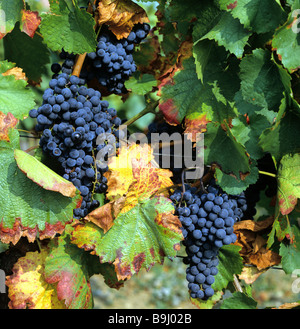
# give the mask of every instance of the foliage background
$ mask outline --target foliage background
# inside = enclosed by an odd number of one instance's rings
[[[166,259],[165,266],[156,265],[149,273],[144,270],[129,281],[123,289],[117,290],[108,288],[104,283],[102,276],[94,276],[92,279],[92,284],[95,306],[95,308],[189,308],[194,307],[188,299],[188,292],[186,288],[185,273],[185,266],[178,257],[172,262]],[[252,286],[252,291],[253,297],[258,303],[258,308],[278,306],[284,303],[298,301],[300,300],[300,294],[294,294],[290,288],[294,279],[289,275],[284,274],[282,270],[278,269],[268,271],[260,276]],[[118,96],[111,96],[107,97],[112,107],[118,108],[118,114],[123,118],[125,113],[130,118],[142,110],[145,106],[144,97],[137,95],[131,95],[124,104]],[[41,97],[43,92],[47,87],[51,76],[50,67],[50,62],[47,66],[47,72],[43,76],[40,88],[34,88],[37,105],[41,104]],[[146,10],[151,22],[151,26],[155,26],[156,18],[155,13],[157,4],[156,2],[135,1]],[[129,128],[133,131],[138,130],[144,130],[153,119],[154,114],[148,114],[139,120]],[[37,10],[41,12],[47,9],[47,1],[41,1],[31,0],[29,2],[32,10]],[[28,130],[32,129],[34,122],[29,118],[22,122],[20,127]],[[38,143],[34,140],[28,139],[22,139],[23,150]],[[51,63],[59,60],[57,54],[51,52]],[[3,57],[3,41],[0,41],[0,56]],[[230,296],[230,292],[226,292],[225,298]]]

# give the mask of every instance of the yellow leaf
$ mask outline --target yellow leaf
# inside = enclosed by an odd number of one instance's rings
[[[173,185],[171,178],[172,174],[170,170],[158,168],[153,165],[153,151],[149,145],[139,145],[135,144],[125,148],[126,147],[121,148],[120,153],[118,157],[114,157],[110,160],[109,165],[110,170],[105,174],[108,180],[108,185],[107,196],[109,200],[115,200],[123,196],[126,196],[125,203],[121,212],[121,213],[129,211],[132,208],[138,203],[149,198],[154,194],[158,194],[160,190],[163,190]],[[168,195],[166,191],[162,191],[161,195]]]
[[[44,250],[41,252],[29,252],[23,257],[19,258],[13,268],[13,274],[6,277],[6,284],[8,287],[8,295],[10,299],[9,308],[14,309],[64,309],[66,308],[63,302],[58,299],[55,287],[47,283],[44,279],[44,263],[48,253]]]

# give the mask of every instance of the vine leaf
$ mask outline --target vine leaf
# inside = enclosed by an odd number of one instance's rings
[[[221,125],[214,125],[213,123],[209,123],[205,137],[205,145],[206,149],[205,156],[205,163],[216,164],[223,173],[227,174],[231,174],[239,180],[244,180],[249,174],[251,169],[250,166],[250,159],[245,149],[241,144],[237,142],[230,128],[227,126],[225,131]],[[229,149],[231,150],[230,154],[222,151],[225,149]]]
[[[33,242],[38,234],[40,239],[53,238],[58,233],[62,233],[66,224],[73,221],[73,209],[80,205],[81,199],[79,191],[76,191],[76,195],[73,198],[64,196],[60,193],[44,189],[26,176],[19,168],[15,159],[14,140],[12,140],[10,144],[5,141],[0,141],[0,183],[1,187],[0,194],[0,239],[5,243],[11,242],[16,244],[22,236],[27,237],[30,242]],[[34,161],[35,166],[41,169],[43,165]],[[23,155],[22,151],[15,153]]]
[[[293,16],[294,10],[299,10],[299,1],[295,1],[292,6],[291,11],[287,20],[284,25],[281,26],[275,31],[272,43],[273,50],[276,50],[278,56],[282,63],[288,70],[291,73],[299,69],[300,64],[299,57],[300,52],[299,39],[299,33],[294,31],[294,26],[298,30],[297,24],[298,20]]]
[[[72,183],[66,180],[43,164],[32,156],[21,150],[16,149],[14,152],[14,156],[17,164],[19,168],[27,177],[40,186],[47,190],[58,192],[67,197],[73,198],[76,194],[77,189]]]
[[[21,27],[22,32],[24,32],[29,36],[32,38],[33,38],[35,33],[41,22],[41,18],[39,17],[38,12],[34,11],[27,10],[23,10],[22,12]]]
[[[280,4],[275,1],[271,0],[265,0],[263,3],[259,0],[241,0],[237,1],[229,0],[221,0],[220,5],[221,9],[229,11],[233,17],[238,18],[244,27],[257,33],[265,33],[273,31],[279,26],[286,17],[286,15],[283,9]]]
[[[220,291],[227,287],[228,283],[233,281],[234,277],[233,278],[234,274],[240,274],[242,270],[243,266],[243,262],[242,258],[239,253],[240,249],[240,246],[232,245],[228,245],[230,246],[225,246],[220,249],[218,258],[219,258],[218,272],[215,278],[215,282],[213,283],[212,288],[216,291]]]
[[[220,46],[224,46],[226,50],[236,55],[236,57],[241,58],[243,54],[245,46],[251,34],[250,32],[245,29],[238,19],[233,18],[229,13],[224,13],[221,18],[217,25],[212,28],[207,34],[202,37],[202,39],[206,39],[215,40]]]
[[[300,231],[298,226],[293,224],[292,228],[293,232],[293,239],[288,242],[281,243],[279,252],[282,258],[282,267],[286,274],[291,274],[296,270],[300,271],[299,270],[300,266]]]
[[[60,51],[63,49],[68,52],[78,54],[95,51],[96,47],[96,35],[94,29],[94,24],[95,22],[91,14],[90,14],[84,10],[79,9],[77,5],[69,5],[68,1],[63,0],[59,2],[59,6],[55,1],[51,1],[50,5],[51,13],[42,15],[42,21],[40,27],[40,31],[44,38],[44,41],[51,50],[56,51]],[[60,34],[60,38],[56,37]]]
[[[112,32],[116,35],[117,39],[127,38],[131,31],[134,25],[138,23],[150,23],[146,13],[144,9],[135,3],[129,0],[103,0],[99,1],[97,9],[98,11],[98,25],[107,24]]]
[[[179,242],[182,240],[181,225],[177,216],[174,216],[174,208],[172,202],[168,199],[162,196],[156,196],[151,199],[148,199],[138,203],[126,212],[122,211],[114,220],[113,225],[106,234],[98,227],[92,223],[76,226],[72,236],[72,242],[94,254],[99,256],[101,262],[109,262],[114,264],[118,280],[124,280],[139,272],[143,268],[149,269],[156,263],[163,263],[164,257],[175,257],[177,252],[180,248]]]
[[[142,145],[133,144],[128,148],[122,147],[118,157],[112,157],[108,164],[109,170],[105,175],[108,180],[107,198],[110,200],[116,200],[123,196],[126,196],[121,212],[126,212],[135,206],[137,203],[147,199],[158,192],[161,189],[167,188],[173,185],[173,184],[170,178],[172,175],[171,170],[161,169],[154,166],[152,160],[154,159],[153,150],[148,144]],[[164,195],[168,195],[165,192]]]
[[[41,252],[27,252],[25,256],[18,259],[12,270],[12,275],[6,277],[6,284],[8,287],[8,296],[10,299],[9,308],[14,309],[64,309],[65,307],[64,303],[59,300],[57,294],[55,287],[45,281],[45,260],[48,254],[46,250],[42,249]]]
[[[93,275],[100,272],[101,270],[107,270],[107,268],[103,269],[103,265],[99,263],[98,257],[93,256],[78,247],[70,242],[70,235],[73,230],[72,226],[67,226],[64,234],[57,239],[51,240],[49,253],[45,261],[45,279],[48,284],[57,284],[56,286],[58,299],[65,302],[66,307],[69,309],[87,309],[93,307],[93,301],[91,287],[89,279]]]
[[[13,114],[17,119],[21,119],[25,118],[28,114],[29,110],[35,106],[34,95],[33,91],[27,87],[27,82],[23,79],[15,76],[15,71],[10,71],[8,76],[4,74],[11,69],[16,65],[5,61],[0,63],[0,74],[0,93],[0,109],[5,115],[9,112]]]
[[[290,213],[295,207],[297,203],[297,199],[300,198],[300,176],[299,172],[300,168],[300,154],[297,153],[292,155],[286,154],[288,155],[283,156],[280,162],[278,170],[278,199],[279,209],[282,215],[286,215]]]
[[[224,300],[220,308],[223,309],[256,309],[257,305],[257,302],[252,298],[243,293],[239,292],[234,292],[232,296]]]
[[[0,140],[10,141],[9,140],[9,131],[10,129],[15,127],[18,124],[19,120],[14,117],[11,113],[9,113],[6,115],[0,111]]]

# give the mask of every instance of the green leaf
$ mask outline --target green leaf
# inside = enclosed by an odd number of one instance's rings
[[[205,145],[206,149],[205,154],[205,163],[210,164],[214,163],[218,165],[222,172],[228,174],[232,174],[239,179],[244,178],[244,175],[250,173],[250,160],[246,153],[246,151],[244,147],[236,141],[231,131],[227,126],[227,131],[224,131],[221,125],[216,125],[212,123],[207,124],[207,132],[205,138]],[[230,150],[230,152],[224,152],[224,150]]]
[[[4,41],[5,59],[15,63],[17,67],[21,67],[25,73],[27,78],[36,82],[40,81],[42,74],[47,73],[46,66],[50,61],[50,54],[46,46],[43,42],[43,38],[36,33],[33,38],[29,37],[26,33],[20,31],[18,24],[13,31],[5,36]]]
[[[244,48],[251,34],[251,33],[244,28],[238,19],[233,18],[229,13],[224,13],[217,25],[212,28],[208,33],[201,38],[201,40],[206,39],[215,40],[220,46],[224,46],[226,50],[236,55],[236,57],[240,58],[243,56]]]
[[[24,8],[24,4],[23,0],[11,0],[7,1],[0,1],[1,21],[0,32],[3,33],[7,33],[13,30],[14,26],[15,26],[16,22],[20,21],[22,17],[22,9]]]
[[[134,94],[143,95],[147,93],[152,91],[153,87],[157,85],[157,82],[154,76],[150,74],[143,74],[140,78],[132,77],[124,83],[126,88],[131,90]]]
[[[279,68],[271,59],[271,54],[269,51],[261,49],[255,49],[252,54],[246,55],[242,60],[240,66],[241,90],[243,99],[250,104],[273,111],[278,111],[281,101],[283,97],[283,93],[286,89],[286,82],[284,82]]]
[[[68,52],[78,54],[95,51],[97,42],[94,27],[95,22],[91,14],[87,13],[85,10],[81,10],[77,7],[73,7],[71,12],[65,5],[59,12],[55,6],[55,14],[46,14],[42,15],[42,20],[40,30],[44,38],[44,41],[51,50],[56,51],[60,51],[63,49]]]
[[[273,0],[241,0],[237,1],[227,0],[219,0],[221,9],[229,11],[233,17],[238,18],[244,27],[257,33],[264,33],[268,32],[273,31],[283,22],[286,17],[286,15],[279,3]]]
[[[82,248],[86,251],[90,251],[93,254],[95,249],[97,255],[97,245],[104,235],[103,230],[91,222],[88,222],[84,224],[80,224],[76,225],[71,237],[71,242],[75,244],[80,248]],[[113,264],[106,263],[102,263],[99,270],[100,274],[104,277],[105,282],[110,288],[114,288],[119,289],[123,284],[123,280],[119,281],[116,274],[115,269]]]
[[[175,73],[174,77],[162,85],[160,93],[161,97],[159,106],[168,121],[174,123],[180,123],[185,117],[193,119],[195,112],[198,116],[205,113],[208,121],[215,120],[220,122],[225,119],[235,116],[232,106],[228,100],[235,94],[237,86],[235,83],[237,82],[234,69],[229,73],[223,69],[222,64],[213,61],[206,65],[203,75],[204,84],[197,78],[196,67],[193,58],[189,58],[183,61],[183,68]],[[228,89],[228,79],[232,79],[232,85]],[[217,53],[220,57],[222,53],[224,59],[224,51]]]
[[[220,169],[216,168],[215,174],[217,182],[217,183],[222,189],[225,192],[232,195],[237,195],[241,193],[246,190],[247,187],[252,184],[255,184],[258,178],[258,168],[253,164],[255,163],[251,164],[251,169],[250,174],[243,180],[235,178],[237,177],[233,177],[230,175],[224,174]]]
[[[276,117],[276,124],[270,128],[267,129],[261,134],[259,144],[265,152],[271,152],[278,162],[281,157],[287,154],[291,153],[300,152],[300,137],[298,133],[299,126],[300,122],[300,111],[293,109],[289,109]]]
[[[114,262],[117,275],[119,279],[127,279],[144,268],[148,270],[156,263],[162,264],[165,257],[171,258],[176,256],[176,253],[179,248],[179,243],[182,239],[181,231],[177,225],[172,222],[175,218],[172,214],[174,208],[170,200],[163,197],[156,197],[138,204],[126,213],[120,213],[114,221],[114,224],[107,233],[103,235],[102,229],[90,224],[80,228],[74,232],[72,242],[93,252],[100,257],[101,262]]]
[[[0,237],[3,242],[11,242],[15,243],[23,236],[27,236],[30,242],[35,240],[37,233],[41,239],[55,236],[56,233],[62,232],[67,222],[73,221],[73,210],[81,199],[78,191],[76,197],[72,198],[64,196],[56,192],[45,190],[24,175],[18,167],[14,157],[14,150],[10,144],[2,141],[0,144],[0,184],[1,188],[0,193],[0,211],[1,215],[0,220]]]
[[[23,80],[16,80],[14,75],[10,75],[4,76],[0,73],[0,109],[5,115],[9,112],[13,114],[15,118],[22,119],[29,115],[28,114],[29,110],[35,106],[34,98],[34,94],[32,90],[27,87],[27,82]],[[3,62],[0,62],[1,66]]]
[[[248,121],[245,116],[239,118],[235,118],[231,121],[233,126],[231,129],[234,136],[236,136],[236,140],[244,146],[252,159],[260,159],[264,154],[262,147],[257,141],[266,128],[271,127],[271,124],[265,115],[257,114],[255,113],[248,116]],[[263,114],[263,110],[259,112]]]
[[[98,273],[100,264],[98,258],[98,257],[91,255],[70,242],[70,233],[72,229],[68,227],[65,233],[57,239],[51,241],[49,254],[45,261],[45,279],[48,283],[53,284],[57,283],[57,295],[60,300],[64,300],[68,309],[89,309],[93,307],[93,301],[91,288],[89,279],[93,274]]]
[[[14,152],[16,162],[19,168],[27,177],[40,186],[47,190],[58,192],[65,196],[70,197],[75,197],[77,189],[73,184],[54,172],[32,156],[21,150],[16,149]]]
[[[295,207],[297,203],[297,199],[300,198],[300,153],[291,155],[287,154],[281,160],[278,169],[277,180],[278,178],[278,199],[279,209],[282,215],[286,215],[290,213]]]
[[[295,269],[299,271],[300,267],[300,228],[295,225],[294,224],[293,229],[294,236],[292,237],[292,241],[289,242],[291,243],[281,243],[279,253],[282,258],[282,267],[286,274],[292,274]]]
[[[297,5],[293,7],[285,24],[276,30],[272,41],[272,45],[273,49],[277,51],[278,56],[284,66],[291,72],[298,70],[300,63],[300,41],[299,28],[297,27],[298,19],[295,20],[295,16],[293,16],[294,12],[294,9],[299,9],[299,0],[294,3],[298,3],[298,7]]]
[[[233,292],[233,296],[228,298],[223,301],[220,307],[220,309],[256,309],[257,305],[257,302],[252,298],[243,293],[239,292],[235,292],[234,294]]]
[[[219,259],[218,272],[215,278],[215,282],[213,283],[212,288],[216,291],[220,291],[225,288],[226,288],[229,282],[233,281],[234,277],[232,276],[235,274],[240,274],[242,270],[243,266],[243,260],[238,251],[242,248],[240,246],[232,245],[224,246],[220,249],[218,257]]]

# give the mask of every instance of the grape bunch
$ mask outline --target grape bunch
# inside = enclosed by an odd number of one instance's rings
[[[88,81],[96,78],[101,86],[106,88],[109,93],[121,94],[127,92],[127,91],[124,85],[125,81],[136,71],[136,66],[133,59],[133,53],[135,44],[139,44],[142,40],[146,38],[150,30],[149,24],[144,23],[142,24],[136,24],[133,28],[128,37],[118,40],[114,34],[105,26],[102,26],[98,41],[96,52],[92,52],[87,55],[89,60],[86,69],[82,71],[82,76],[88,80]],[[71,65],[72,59],[68,59],[68,63],[65,66]]]
[[[117,117],[117,111],[113,108],[109,108],[109,103],[101,98],[101,92],[84,86],[85,80],[74,75],[70,76],[66,73],[56,74],[56,78],[51,79],[43,95],[43,104],[37,109],[32,109],[29,113],[30,117],[37,119],[35,130],[42,133],[40,144],[43,152],[56,159],[61,170],[60,174],[75,185],[79,190],[83,199],[80,208],[74,210],[74,217],[79,219],[84,217],[95,208],[99,206],[99,201],[93,198],[95,193],[104,193],[107,188],[107,179],[103,175],[108,169],[106,160],[108,156],[114,153],[118,143],[116,136],[117,129],[121,123],[121,119]]]
[[[215,280],[215,276],[218,272],[218,254],[221,247],[235,242],[237,238],[234,232],[233,225],[243,217],[243,213],[247,208],[246,200],[243,194],[236,196],[231,196],[225,193],[218,187],[212,184],[208,186],[207,193],[202,192],[198,193],[196,189],[187,185],[184,193],[180,190],[176,190],[170,197],[176,208],[176,212],[182,224],[182,231],[184,238],[183,243],[186,249],[187,256],[184,261],[188,266],[186,272],[186,278],[188,282],[188,287],[191,297],[205,300],[213,296],[214,292],[212,285]]]

